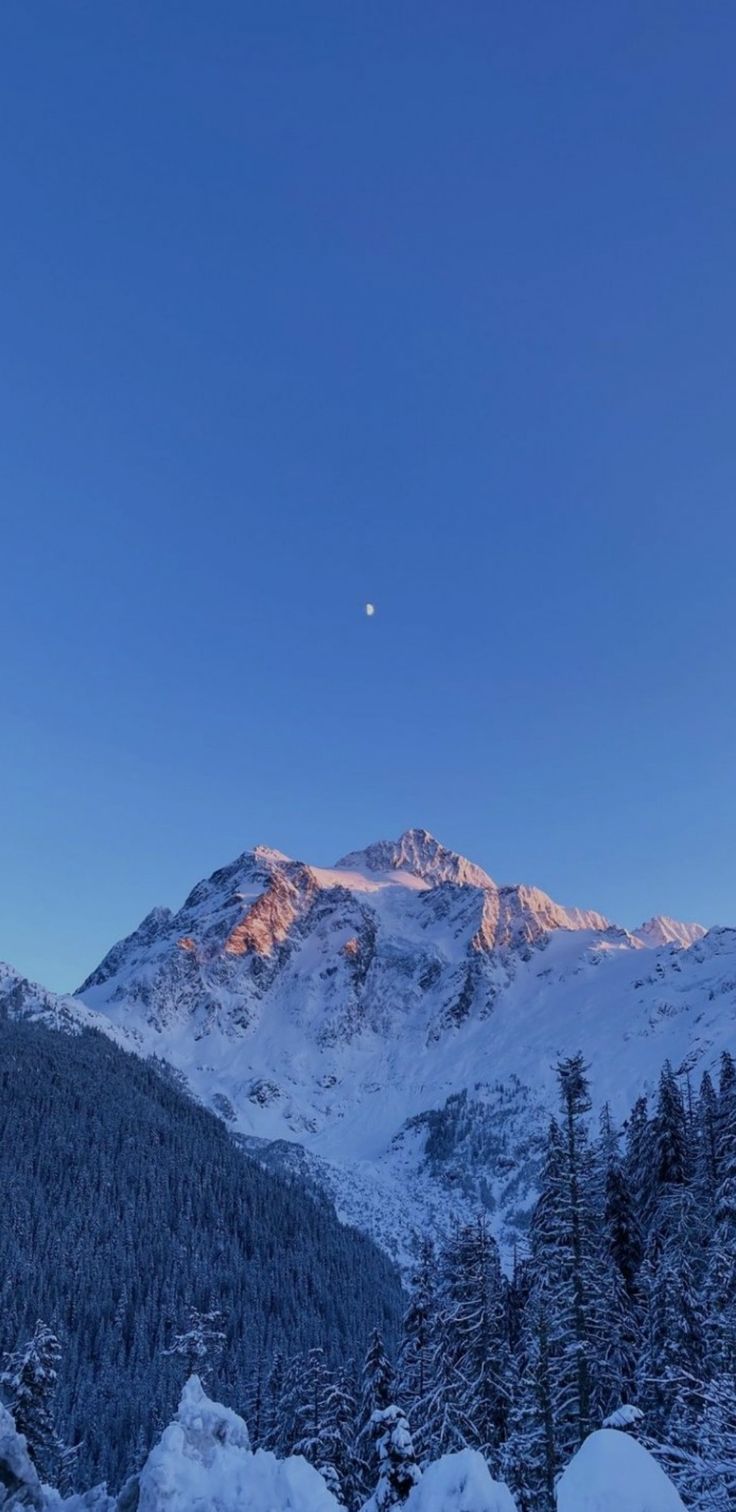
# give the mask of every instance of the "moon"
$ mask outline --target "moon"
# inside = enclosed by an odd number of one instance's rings
[[[367,617],[373,617],[375,613],[375,605],[371,602],[366,602],[364,608],[365,606],[365,613]]]

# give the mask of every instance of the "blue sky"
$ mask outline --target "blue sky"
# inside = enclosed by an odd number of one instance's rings
[[[395,3],[138,3],[110,6],[5,0],[0,13],[1,582],[0,956],[56,988],[72,987],[155,902],[177,903],[199,877],[259,840],[318,862],[412,824],[425,825],[503,880],[523,880],[632,924],[654,911],[735,923],[734,699],[736,122],[733,83],[736,11],[731,3]]]

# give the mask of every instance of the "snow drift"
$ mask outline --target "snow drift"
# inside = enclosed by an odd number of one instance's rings
[[[485,1458],[476,1450],[466,1449],[459,1452],[446,1455],[428,1466],[406,1502],[406,1512],[516,1512],[516,1505],[507,1485],[492,1480]]]
[[[338,1505],[319,1473],[300,1456],[279,1460],[266,1450],[251,1452],[247,1426],[235,1412],[209,1400],[197,1376],[191,1377],[183,1390],[177,1416],[150,1454],[139,1478],[138,1512],[338,1512]]]
[[[27,1451],[25,1438],[17,1432],[13,1419],[0,1402],[0,1507],[3,1512],[13,1512],[17,1509],[36,1509],[40,1512],[44,1505],[44,1498],[38,1476]]]
[[[596,1431],[587,1438],[560,1478],[557,1488],[557,1512],[684,1512],[684,1505],[675,1487],[649,1452],[627,1433],[608,1428]]]

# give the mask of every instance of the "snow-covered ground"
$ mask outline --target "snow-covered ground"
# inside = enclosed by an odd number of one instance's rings
[[[195,1375],[185,1385],[175,1419],[165,1430],[140,1470],[114,1499],[102,1487],[64,1499],[53,1488],[42,1486],[10,1415],[0,1404],[0,1512],[169,1512],[339,1512],[339,1506],[320,1473],[300,1455],[281,1459],[263,1449],[252,1452],[246,1423],[235,1412],[210,1400]],[[683,1504],[675,1488],[650,1454],[628,1434],[605,1428],[590,1435],[561,1476],[557,1488],[557,1512],[683,1512]],[[468,1449],[445,1456],[427,1466],[401,1505],[408,1512],[516,1512],[516,1504],[506,1485],[493,1480],[481,1453]]]

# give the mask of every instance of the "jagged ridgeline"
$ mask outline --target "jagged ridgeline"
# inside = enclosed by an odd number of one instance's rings
[[[84,1485],[105,1477],[116,1486],[174,1410],[181,1385],[181,1360],[163,1354],[190,1307],[220,1307],[228,1342],[212,1388],[235,1407],[242,1406],[276,1349],[288,1355],[321,1344],[332,1358],[362,1357],[373,1324],[394,1337],[403,1302],[398,1275],[371,1241],[339,1223],[329,1207],[258,1166],[236,1147],[222,1124],[152,1066],[124,1052],[94,1030],[69,1036],[29,1022],[13,1022],[0,1016],[0,1352],[15,1348],[41,1317],[58,1333],[63,1347],[57,1401],[59,1430],[68,1444],[80,1443],[79,1482]]]

